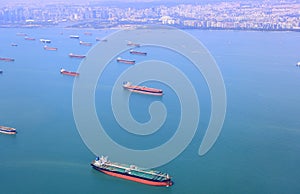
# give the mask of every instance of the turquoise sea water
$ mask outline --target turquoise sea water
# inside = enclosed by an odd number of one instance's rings
[[[188,148],[176,159],[157,169],[172,174],[175,185],[169,188],[158,188],[131,182],[104,175],[92,169],[89,164],[95,156],[85,145],[77,131],[72,112],[72,97],[73,77],[63,76],[59,73],[61,67],[74,71],[78,68],[81,60],[68,58],[68,53],[86,54],[91,47],[80,46],[77,40],[70,39],[68,35],[77,34],[85,41],[96,43],[95,38],[107,36],[112,31],[102,30],[53,29],[43,28],[41,29],[0,29],[0,57],[14,57],[15,63],[0,62],[0,67],[4,72],[0,77],[0,124],[17,128],[19,132],[16,136],[0,135],[0,174],[1,184],[0,193],[172,193],[176,194],[221,193],[297,193],[300,189],[298,182],[300,177],[299,165],[300,161],[300,102],[300,69],[294,65],[300,60],[300,34],[291,32],[253,32],[231,31],[206,31],[192,30],[186,31],[199,39],[214,57],[223,75],[227,94],[227,114],[221,134],[212,149],[201,158],[197,153],[209,119],[210,110],[208,89],[203,80],[195,86],[200,97],[201,115],[198,131]],[[96,96],[102,95],[103,90],[104,101],[96,101],[99,118],[104,118],[103,124],[112,130],[106,132],[122,144],[139,150],[157,146],[167,140],[173,134],[180,115],[171,113],[166,124],[168,129],[145,141],[139,137],[131,136],[121,131],[112,116],[109,104],[109,91],[118,72],[127,68],[123,65],[117,69],[112,66],[107,68],[97,87]],[[146,106],[154,99],[148,96],[132,95],[131,103],[141,105],[131,109],[133,115],[139,122],[146,122],[149,118]],[[171,112],[178,112],[178,100],[167,86],[149,82],[153,86],[163,87],[168,94],[161,99]],[[51,46],[58,47],[58,51],[44,51],[40,38],[52,39]],[[16,36],[19,31],[36,38],[36,41],[25,41],[24,37]],[[172,55],[163,53],[157,48],[152,54],[153,58]],[[191,79],[196,79],[192,69],[184,69]],[[184,60],[175,55],[171,59],[177,61]],[[92,36],[83,35],[85,31],[93,32]],[[17,47],[9,46],[13,42],[18,43]]]

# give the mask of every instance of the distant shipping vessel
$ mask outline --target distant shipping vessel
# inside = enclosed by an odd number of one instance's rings
[[[127,46],[129,46],[140,47],[140,44],[129,41],[127,44]]]
[[[127,89],[132,92],[144,94],[150,95],[161,96],[163,95],[163,91],[161,89],[151,88],[144,86],[142,86],[132,85],[130,82],[126,81],[124,83],[123,81],[123,86],[126,90]]]
[[[4,73],[2,72],[4,71],[0,69],[0,74]]]
[[[79,76],[79,73],[75,72],[68,71],[62,68],[60,71],[61,74],[72,76]]]
[[[70,35],[69,37],[73,39],[79,39],[79,36],[77,35]]]
[[[55,47],[50,47],[46,45],[44,47],[45,50],[56,51],[59,49]]]
[[[16,33],[17,36],[27,36],[27,34],[25,33]]]
[[[40,39],[40,42],[45,43],[51,43],[51,40],[45,39]]]
[[[93,34],[90,32],[84,32],[85,35],[87,35],[91,36]]]
[[[96,40],[97,41],[107,42],[107,39],[102,39],[97,37]]]
[[[97,157],[96,160],[95,160],[91,162],[91,166],[96,170],[106,174],[112,176],[128,180],[145,184],[155,186],[164,186],[168,187],[173,185],[173,181],[172,181],[170,176],[166,173],[162,173],[162,172],[150,169],[142,169],[134,165],[121,164],[109,161],[108,161],[107,157],[100,157],[102,158]]]
[[[80,45],[88,46],[92,46],[92,43],[88,42],[80,41],[80,43],[79,41]]]
[[[12,58],[0,57],[0,61],[11,62],[13,62],[15,60]]]
[[[119,57],[117,58],[117,62],[128,64],[135,64],[135,60],[131,60],[123,59]]]
[[[18,46],[18,44],[16,43],[11,43],[11,46]]]
[[[34,41],[36,39],[32,37],[25,37],[25,40],[29,40]]]
[[[146,54],[148,53],[139,51],[131,50],[130,50],[130,54],[143,55],[148,55]]]
[[[9,134],[11,134],[12,135],[17,133],[16,129],[14,128],[2,126],[0,126],[0,133]]]
[[[84,58],[87,56],[83,55],[80,55],[71,53],[70,52],[69,57],[74,58]]]

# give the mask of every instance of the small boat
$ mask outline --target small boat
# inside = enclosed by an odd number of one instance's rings
[[[44,48],[44,50],[57,51],[59,49],[55,47],[50,47],[46,45],[42,48]]]
[[[0,57],[0,61],[11,62],[16,61],[12,58]]]
[[[101,158],[97,157],[96,159],[91,162],[91,166],[96,170],[105,174],[115,177],[136,182],[153,186],[163,186],[168,187],[173,185],[173,182],[170,177],[169,174],[161,172],[156,170],[150,169],[143,169],[138,167],[134,165],[122,164],[114,162],[109,161],[107,158],[102,156]]]
[[[121,63],[130,64],[135,64],[135,60],[131,60],[123,59],[119,57],[117,58],[117,62]]]
[[[150,95],[161,96],[163,95],[163,91],[161,89],[151,88],[144,86],[142,86],[132,85],[131,82],[126,81],[124,82],[123,83],[123,88],[128,89],[129,91],[137,93]]]
[[[128,40],[127,46],[129,46],[140,47],[140,44],[129,41]]]
[[[2,72],[4,71],[0,69],[0,74],[4,73]]]
[[[69,37],[73,39],[79,39],[79,36],[77,35],[70,35]]]
[[[296,65],[296,66],[300,67],[300,63],[299,61]]]
[[[92,43],[88,42],[80,41],[79,44],[81,45],[88,46],[92,46]]]
[[[141,55],[148,55],[146,54],[148,53],[139,51],[131,50],[130,50],[130,54]]]
[[[40,42],[45,43],[51,43],[51,40],[45,39],[40,39]]]
[[[66,75],[75,76],[79,76],[79,73],[75,72],[68,71],[62,68],[61,67],[60,73]]]
[[[11,134],[12,135],[17,133],[16,129],[11,127],[0,126],[0,133],[9,134]]]
[[[34,41],[36,39],[32,37],[25,37],[25,41],[26,40]]]
[[[70,52],[69,57],[74,58],[84,58],[87,56],[83,55],[80,55],[72,53],[71,54]]]
[[[18,46],[18,44],[16,43],[11,43],[11,46]]]

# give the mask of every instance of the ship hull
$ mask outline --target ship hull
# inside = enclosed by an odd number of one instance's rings
[[[164,94],[159,92],[154,92],[146,91],[138,90],[129,88],[125,88],[132,92],[143,94],[150,95],[158,96],[162,96]]]
[[[0,61],[11,62],[15,61],[13,60],[15,59],[10,58],[6,58],[0,57]]]
[[[117,62],[121,63],[130,64],[135,64],[135,61],[127,60],[121,59],[117,59]]]
[[[134,51],[130,51],[130,54],[139,55],[144,55],[144,56],[148,54],[145,52]]]
[[[0,126],[0,133],[13,135],[17,133],[16,129],[14,128],[8,127]]]
[[[136,182],[148,185],[155,186],[164,186],[168,187],[173,185],[173,182],[171,180],[165,181],[158,181],[150,180],[139,177],[133,175],[110,171],[102,168],[100,168],[92,164],[90,165],[96,170],[105,174],[115,177],[119,178]]]
[[[82,59],[86,57],[85,55],[81,55],[69,54],[69,57],[73,58],[77,58]]]
[[[79,76],[79,73],[73,72],[62,72],[60,73],[64,75],[75,76]]]
[[[14,135],[18,132],[14,131],[6,131],[0,130],[0,133],[12,135]]]

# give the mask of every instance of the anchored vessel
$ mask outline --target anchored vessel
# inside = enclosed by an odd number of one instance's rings
[[[101,156],[101,158],[97,157],[96,159],[91,162],[91,165],[94,169],[111,176],[133,181],[149,185],[158,186],[171,186],[174,184],[173,183],[170,176],[166,173],[162,173],[162,172],[150,169],[142,169],[134,165],[121,164],[109,161],[106,157]]]
[[[40,39],[40,42],[45,43],[51,43],[51,40],[45,39]]]
[[[130,50],[130,54],[143,55],[148,55],[146,54],[148,53],[139,51],[131,50]]]
[[[12,134],[10,135],[15,134],[17,133],[17,132],[15,128],[8,127],[2,126],[0,126],[0,133],[8,134]]]
[[[129,41],[128,40],[127,46],[129,46],[140,47],[140,44]]]
[[[46,45],[44,47],[45,50],[55,51],[59,49],[54,47],[50,47]]]
[[[25,40],[29,40],[34,41],[36,39],[32,37],[25,37]]]
[[[0,60],[2,61],[11,62],[15,60],[12,58],[0,57]]]
[[[80,45],[88,46],[92,46],[92,43],[88,42],[80,41],[80,43],[79,41]]]
[[[80,55],[71,53],[70,52],[69,57],[74,58],[84,58],[87,56],[83,55]]]
[[[152,95],[161,96],[163,95],[163,91],[161,89],[151,88],[144,86],[142,86],[132,85],[131,82],[126,81],[122,83],[124,88],[129,90],[129,91],[138,93]]]
[[[107,41],[107,39],[98,38],[97,36],[96,41],[108,42]]]
[[[119,57],[117,58],[117,62],[128,64],[135,64],[135,60],[131,60],[123,59]]]
[[[71,35],[68,37],[75,39],[79,39],[79,36],[77,35]]]
[[[61,71],[60,69],[61,74],[73,76],[79,76],[79,73],[75,72],[68,71],[62,68]]]

